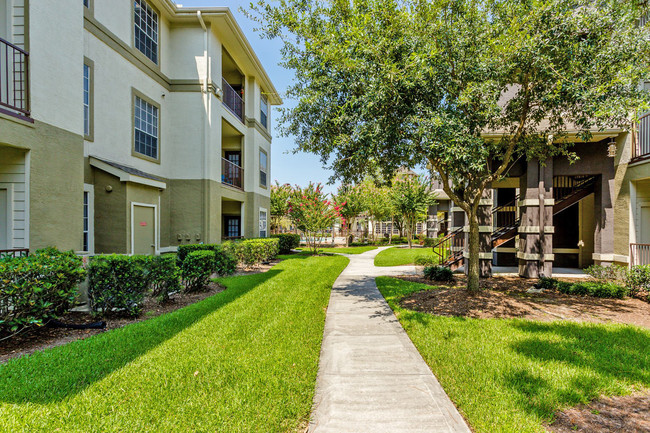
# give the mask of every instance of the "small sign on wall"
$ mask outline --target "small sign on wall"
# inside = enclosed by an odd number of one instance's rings
[[[140,224],[139,222],[140,226],[144,227],[148,225],[147,222],[140,222]]]

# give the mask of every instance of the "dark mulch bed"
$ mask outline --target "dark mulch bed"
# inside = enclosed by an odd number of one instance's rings
[[[465,276],[457,276],[454,282],[450,283],[433,282],[420,277],[404,276],[404,280],[417,282],[439,287],[439,290],[427,290],[415,293],[401,300],[401,304],[404,308],[444,316],[457,316],[477,318],[522,318],[541,321],[564,320],[601,323],[610,322],[629,324],[650,328],[650,304],[639,299],[605,299],[567,295],[551,291],[539,293],[527,293],[535,281],[517,277],[497,276],[481,281],[482,291],[472,295],[465,290]],[[585,281],[574,279],[561,279],[565,281]]]
[[[180,293],[173,295],[169,301],[162,304],[158,303],[155,299],[147,298],[144,304],[142,313],[139,317],[133,318],[118,316],[112,316],[102,319],[93,318],[90,314],[81,312],[69,312],[59,320],[64,323],[87,324],[102,320],[106,321],[106,329],[89,329],[85,330],[43,327],[34,329],[0,342],[0,363],[4,363],[10,359],[30,354],[45,349],[62,345],[79,339],[83,339],[104,332],[164,314],[198,302],[224,290],[224,286],[211,282],[207,291],[198,293]],[[249,269],[238,269],[234,276],[254,274],[267,271],[281,260],[274,260],[268,264]]]
[[[576,432],[589,433],[611,433],[615,432],[628,433],[650,433],[650,390],[629,396],[602,398],[594,401],[587,405],[582,405],[564,410],[556,414],[556,420],[547,427],[547,431],[555,433],[572,433]]]

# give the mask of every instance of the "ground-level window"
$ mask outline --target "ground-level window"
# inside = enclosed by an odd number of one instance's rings
[[[265,209],[260,209],[259,216],[259,236],[262,237],[267,237],[267,210]]]
[[[82,238],[82,251],[90,253],[94,253],[94,205],[93,192],[94,186],[91,184],[84,184],[83,199],[83,215]]]
[[[154,159],[158,159],[158,138],[159,120],[158,107],[135,95],[134,106],[134,148],[135,152]]]
[[[239,216],[224,216],[224,234],[226,238],[237,238],[241,236],[240,225],[241,220]]]

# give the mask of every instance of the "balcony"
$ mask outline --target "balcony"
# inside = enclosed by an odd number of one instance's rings
[[[0,38],[0,111],[6,114],[30,117],[29,96],[29,54],[19,47],[12,44],[4,39]]]
[[[244,120],[244,102],[239,92],[236,91],[226,80],[222,78],[223,98],[223,104],[239,119],[243,122]]]
[[[232,186],[239,189],[243,189],[244,169],[230,161],[225,158],[222,158],[222,183],[228,185]]]
[[[632,160],[638,160],[650,158],[650,112],[639,119],[638,128],[638,133],[636,143],[632,150]]]

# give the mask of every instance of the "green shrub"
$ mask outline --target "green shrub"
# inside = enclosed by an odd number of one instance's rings
[[[557,286],[558,290],[562,293],[573,295],[579,295],[596,297],[601,298],[617,298],[621,299],[627,296],[629,293],[628,289],[624,287],[611,282],[584,282],[571,284],[569,283],[563,283],[559,282]]]
[[[182,264],[182,276],[185,286],[186,292],[196,292],[206,290],[211,274],[213,273],[215,260],[215,252],[208,250],[191,251],[185,258]]]
[[[286,233],[288,234],[277,234],[271,235],[271,238],[277,238],[279,243],[279,252],[282,254],[286,254],[290,253],[292,249],[298,248],[300,245],[300,234],[292,234]]]
[[[450,268],[442,266],[428,266],[424,268],[424,277],[430,280],[446,282],[454,280],[453,272]]]
[[[219,275],[223,276],[232,274],[235,270],[237,265],[237,261],[228,246],[234,243],[231,241],[227,241],[220,245],[218,244],[200,244],[180,245],[178,248],[177,254],[179,266],[182,267],[182,263],[189,253],[196,251],[213,251],[215,254],[215,258],[213,272]]]
[[[181,290],[180,278],[181,272],[177,264],[176,257],[172,255],[164,255],[154,257],[150,260],[149,269],[149,279],[152,291],[152,295],[159,302],[164,302],[169,300],[170,295]]]
[[[592,265],[585,269],[585,273],[586,273],[598,281],[602,282],[606,282],[608,281],[617,283],[622,284],[626,281],[629,271],[627,267],[616,265],[607,266],[597,265]]]
[[[41,326],[49,320],[57,318],[69,310],[73,304],[77,294],[77,286],[85,277],[86,273],[82,265],[82,260],[72,252],[61,252],[53,248],[48,248],[34,252],[30,257],[8,258],[0,261],[0,334],[12,334],[33,326]]]
[[[635,266],[630,269],[626,277],[625,283],[629,291],[632,296],[636,295],[640,290],[644,290],[648,292],[650,297],[650,265],[643,265],[641,266]]]
[[[261,239],[251,239],[229,243],[225,246],[225,250],[233,255],[239,264],[249,267],[253,266],[257,266],[263,262],[276,258],[279,252],[279,239],[273,238],[263,238]]]
[[[548,290],[554,290],[558,287],[559,281],[553,278],[547,277],[540,277],[537,286],[539,289]]]
[[[438,258],[431,255],[420,255],[416,256],[414,261],[415,265],[420,266],[435,266],[439,264],[439,262]]]
[[[91,309],[95,315],[105,315],[111,312],[120,313],[129,316],[137,316],[141,311],[144,299],[149,287],[151,256],[130,256],[113,254],[104,256],[96,256],[91,259],[88,266],[89,279],[88,290],[88,296]]]
[[[392,236],[391,244],[406,244],[408,243],[408,239],[405,237],[396,236]]]

